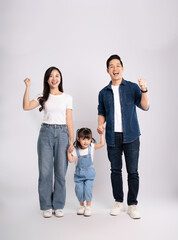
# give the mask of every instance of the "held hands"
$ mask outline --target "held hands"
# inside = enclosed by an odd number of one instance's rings
[[[31,80],[28,78],[27,78],[24,80],[26,87],[29,87],[31,83]]]
[[[70,153],[73,152],[74,148],[74,147],[73,143],[70,143],[68,149],[69,154]]]
[[[105,139],[104,135],[105,125],[104,124],[100,124],[100,126],[99,124],[97,130],[100,135],[100,143],[94,145],[95,150],[96,150],[104,146],[105,144]]]
[[[104,134],[105,126],[104,124],[100,125],[99,125],[97,129],[97,132],[100,134]]]
[[[139,79],[138,82],[141,89],[141,90],[145,91],[147,89],[146,86],[146,80],[144,79]]]

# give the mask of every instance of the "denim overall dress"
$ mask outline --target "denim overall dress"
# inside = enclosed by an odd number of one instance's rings
[[[90,201],[92,200],[92,194],[94,182],[95,174],[96,176],[95,171],[93,165],[91,154],[91,146],[89,146],[88,149],[88,154],[83,156],[80,155],[79,150],[77,147],[76,150],[78,157],[78,161],[75,172],[74,176],[75,186],[75,192],[79,201],[79,202]]]

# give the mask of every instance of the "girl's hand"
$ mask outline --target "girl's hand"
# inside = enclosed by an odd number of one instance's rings
[[[74,147],[72,143],[70,143],[68,149],[69,154],[70,153],[73,152],[74,148]]]
[[[28,78],[27,77],[24,81],[26,85],[26,87],[29,87],[31,83],[31,80]]]

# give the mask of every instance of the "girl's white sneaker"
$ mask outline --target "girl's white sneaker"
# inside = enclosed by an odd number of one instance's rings
[[[88,217],[92,215],[91,207],[90,206],[86,206],[84,213],[84,216]]]
[[[43,211],[43,216],[44,218],[48,218],[52,217],[52,209],[48,209],[48,210]]]
[[[55,216],[58,217],[63,217],[64,215],[63,210],[61,209],[56,209],[55,212]]]
[[[85,206],[80,206],[77,211],[77,215],[83,215],[85,211]]]

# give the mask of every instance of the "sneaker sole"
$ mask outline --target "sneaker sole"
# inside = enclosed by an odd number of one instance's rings
[[[120,212],[116,214],[110,213],[111,216],[117,216],[122,214],[125,213],[125,210],[121,210]]]
[[[53,216],[42,216],[45,218],[51,218]]]
[[[136,220],[141,219],[141,215],[140,217],[133,217],[128,213],[127,213],[130,217],[131,218]]]

